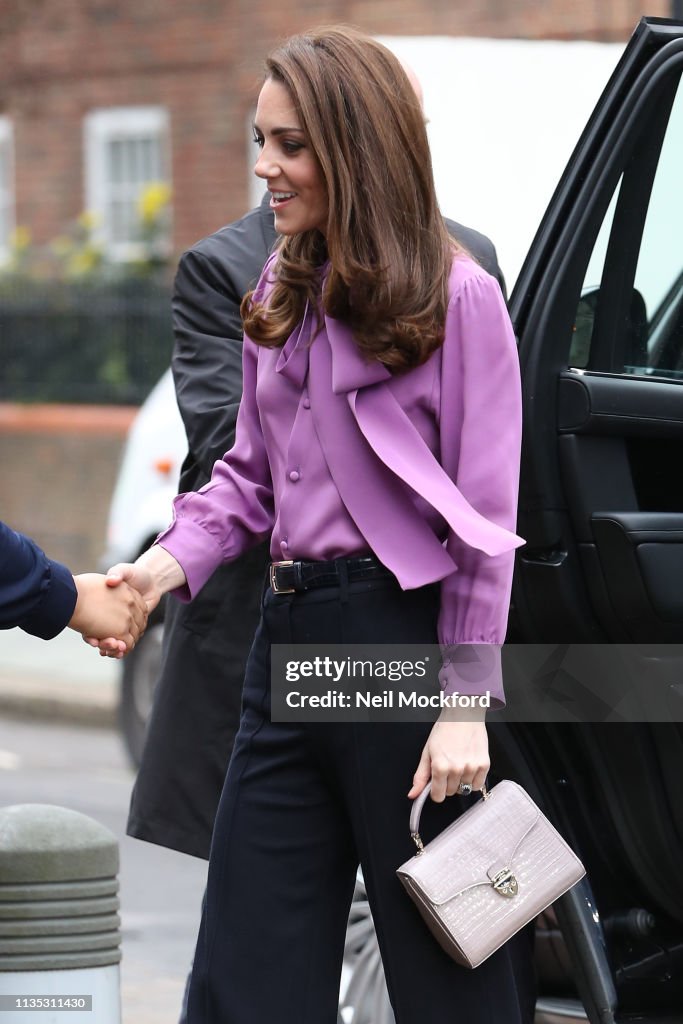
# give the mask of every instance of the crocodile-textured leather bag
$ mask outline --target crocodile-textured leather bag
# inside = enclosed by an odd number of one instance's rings
[[[414,802],[410,818],[410,830],[418,852],[398,869],[397,874],[433,934],[444,950],[461,965],[472,968],[477,966],[586,874],[583,865],[522,787],[506,779],[495,786],[474,804],[425,847],[419,836],[420,813],[430,790],[429,784]]]

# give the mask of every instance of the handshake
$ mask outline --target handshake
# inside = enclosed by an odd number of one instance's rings
[[[87,573],[74,576],[77,593],[77,601],[69,626],[81,634],[86,642],[99,650],[101,656],[119,658],[130,652],[145,631],[149,615],[158,603],[161,593],[154,583],[152,573],[142,565],[135,563],[114,565],[105,576],[95,573]]]

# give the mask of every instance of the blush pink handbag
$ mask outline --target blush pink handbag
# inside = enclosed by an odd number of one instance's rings
[[[581,862],[522,787],[506,779],[489,790],[482,789],[483,798],[475,803],[432,841],[423,846],[419,833],[420,814],[431,788],[429,783],[414,802],[410,817],[410,833],[417,847],[417,853],[397,870],[397,875],[416,905],[427,925],[444,950],[458,963],[469,968],[476,967],[585,875],[585,870]]]

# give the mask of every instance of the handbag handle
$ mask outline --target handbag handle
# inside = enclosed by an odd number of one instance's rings
[[[419,795],[414,801],[411,809],[409,826],[411,836],[417,848],[417,855],[419,855],[424,851],[424,846],[419,833],[419,828],[421,813],[425,803],[431,791],[432,784],[430,780]],[[489,795],[485,782],[480,791],[484,800],[488,799]]]

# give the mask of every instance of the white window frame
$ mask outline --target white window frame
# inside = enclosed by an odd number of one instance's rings
[[[93,239],[102,245],[108,257],[115,261],[124,261],[139,258],[144,255],[144,248],[141,244],[132,242],[113,242],[110,215],[110,196],[107,178],[106,155],[106,144],[117,137],[123,139],[156,135],[160,138],[162,173],[159,179],[170,184],[169,133],[169,117],[166,108],[153,106],[98,108],[88,113],[84,120],[85,182],[86,210],[95,214],[96,222],[93,232]],[[169,236],[168,241],[169,252],[171,240]]]
[[[8,116],[0,115],[0,149],[4,150],[7,155],[8,171],[6,184],[0,180],[0,209],[6,217],[7,231],[5,238],[0,235],[0,259],[9,258],[11,238],[16,226],[15,166],[13,125],[11,120]]]

